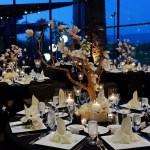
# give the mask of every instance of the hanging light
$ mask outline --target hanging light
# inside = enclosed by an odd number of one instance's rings
[[[50,60],[50,54],[49,53],[45,53],[44,56],[47,62],[48,61]]]

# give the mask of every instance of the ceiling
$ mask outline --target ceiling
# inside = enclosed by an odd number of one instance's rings
[[[4,17],[2,18],[8,17],[12,17],[16,16],[17,17],[21,16],[25,14],[25,10],[28,13],[32,13],[30,12],[34,13],[40,11],[44,11],[46,10],[59,8],[72,5],[74,3],[72,2],[60,2],[58,3],[50,3],[52,4],[47,3],[29,4],[24,4],[8,5],[0,5],[0,17]]]

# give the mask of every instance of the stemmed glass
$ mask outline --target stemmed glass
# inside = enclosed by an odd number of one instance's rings
[[[68,107],[67,105],[69,116],[70,114],[70,123],[72,123],[73,119],[74,109],[74,105],[69,105]]]
[[[55,126],[56,124],[55,119],[56,121],[55,116],[55,112],[51,109],[49,109],[47,116],[47,123],[49,127],[51,130],[55,130]]]
[[[41,66],[41,60],[39,59],[35,59],[34,62],[35,66],[37,69],[37,73],[39,73],[39,69]]]
[[[88,133],[91,138],[91,140],[89,140],[89,144],[91,145],[95,145],[96,143],[94,140],[95,138],[98,134],[98,128],[97,121],[93,120],[89,120],[91,121],[88,121]]]
[[[45,112],[45,102],[39,102],[38,106],[38,110],[41,118],[43,118],[43,116]]]
[[[135,113],[134,112],[132,119],[133,127],[135,130],[137,132],[140,126],[141,122],[141,114]]]
[[[145,111],[148,109],[148,98],[144,97],[141,97],[139,98],[141,102],[141,108],[144,112]]]
[[[73,89],[74,87],[74,91],[76,98],[77,96],[77,104],[79,104],[81,93],[81,89],[83,89],[79,86],[74,86]]]

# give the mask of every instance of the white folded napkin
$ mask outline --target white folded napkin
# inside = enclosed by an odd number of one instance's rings
[[[25,116],[21,118],[21,122],[23,123],[27,122],[27,120],[31,119],[30,112],[26,105],[24,105],[25,115]]]
[[[135,109],[139,109],[141,107],[140,104],[139,100],[138,99],[138,94],[136,90],[133,94],[133,98],[128,102],[129,106],[131,106],[131,108]]]
[[[66,128],[64,120],[59,117],[56,118],[57,124],[57,129],[53,136],[52,137],[51,136],[49,140],[57,143],[64,144],[70,144],[78,141],[74,138],[74,137],[72,133],[70,131],[66,131]]]
[[[131,119],[128,115],[122,122],[121,127],[117,129],[111,139],[113,143],[129,144],[136,142],[138,142],[141,138],[141,137],[134,133],[133,132],[132,130]]]
[[[32,110],[31,109],[26,107],[26,105],[24,105],[25,112],[25,116],[20,119],[20,120],[22,123],[26,123],[29,119],[33,121],[32,122],[29,126],[29,128],[38,129],[42,128],[43,124],[42,119],[38,116],[36,115],[38,114],[33,114]]]
[[[24,84],[29,84],[30,83],[30,79],[28,75],[29,74],[25,74],[24,78],[23,82],[24,80]]]
[[[61,89],[59,89],[59,105],[63,105],[65,97],[65,92]]]
[[[40,78],[44,79],[45,78],[44,71],[42,70],[39,77]]]

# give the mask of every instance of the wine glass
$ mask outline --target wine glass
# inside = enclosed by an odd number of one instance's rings
[[[88,133],[91,138],[91,140],[89,140],[89,144],[91,145],[95,145],[96,143],[94,140],[98,133],[98,128],[97,121],[93,120],[89,120],[91,121],[88,121]]]
[[[70,114],[70,123],[72,123],[73,119],[74,110],[74,106],[73,105],[69,105],[68,107],[67,105],[69,116]]]
[[[134,112],[132,119],[133,127],[135,130],[137,132],[140,126],[141,122],[141,114],[135,113]]]
[[[139,97],[139,101],[141,101],[141,109],[144,111],[146,111],[148,107],[148,98],[144,97]]]
[[[39,102],[38,106],[38,110],[41,118],[43,118],[43,116],[45,112],[45,102]]]
[[[41,60],[39,59],[35,59],[34,62],[35,66],[37,69],[37,73],[39,73],[39,69],[41,66]]]
[[[47,123],[49,127],[51,130],[55,130],[55,126],[56,124],[55,119],[56,121],[55,117],[55,113],[54,110],[50,109],[48,110],[47,119]]]

